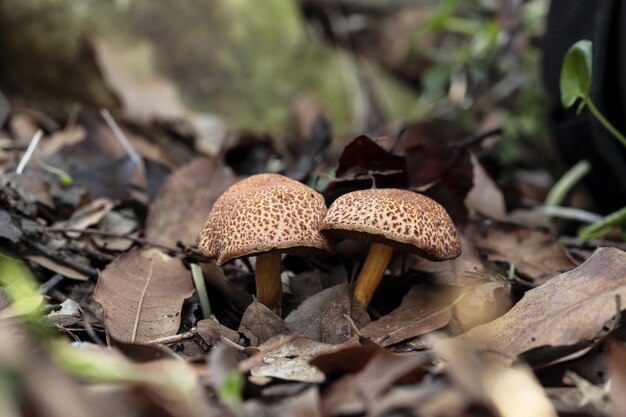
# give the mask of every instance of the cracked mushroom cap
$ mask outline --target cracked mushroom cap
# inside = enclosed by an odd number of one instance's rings
[[[215,203],[207,218],[199,239],[198,247],[201,253],[209,257],[216,258],[219,265],[233,259],[272,252],[297,253],[326,252],[330,250],[329,242],[319,231],[319,226],[327,211],[323,197],[313,189],[299,182],[277,174],[258,174],[238,182],[225,191]]]
[[[324,233],[336,238],[350,238],[378,242],[410,252],[415,253],[429,260],[440,261],[456,258],[461,254],[461,246],[454,224],[445,209],[439,204],[428,197],[411,191],[398,189],[371,189],[352,192],[341,196],[330,206],[320,228]]]

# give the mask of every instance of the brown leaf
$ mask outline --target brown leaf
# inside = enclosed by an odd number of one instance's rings
[[[258,347],[259,353],[239,363],[239,371],[244,372],[250,371],[252,376],[256,378],[277,378],[288,380],[306,382],[321,382],[325,379],[323,373],[308,362],[317,355],[336,351],[339,347],[324,343],[300,336],[294,336],[276,335]]]
[[[175,245],[179,240],[185,243],[194,243],[214,202],[236,179],[222,164],[215,159],[199,157],[177,169],[166,181],[150,208],[146,222],[146,237],[151,240],[166,245]]]
[[[109,198],[98,198],[83,206],[74,212],[70,218],[66,220],[53,223],[53,228],[74,229],[78,229],[83,230],[98,223],[114,208],[115,204]],[[81,236],[77,233],[72,233],[70,232],[66,234],[71,237],[76,237]]]
[[[353,302],[351,295],[345,295],[341,298],[333,302],[321,317],[319,326],[321,335],[321,341],[335,345],[340,344],[348,340],[355,335],[355,326],[357,331],[370,322],[369,316],[365,307],[359,303]]]
[[[428,354],[395,354],[383,349],[377,349],[374,354],[358,373],[345,375],[337,380],[326,389],[322,398],[322,405],[325,415],[350,414],[356,414],[365,411],[367,405],[373,402],[396,383],[414,383],[421,380],[426,373],[425,366],[430,363]]]
[[[162,337],[175,335],[180,325],[180,315],[183,301],[192,295],[194,290],[190,273],[178,259],[170,257],[156,249],[142,250],[137,249],[130,252],[120,255],[101,272],[93,298],[104,307],[107,331],[110,336],[120,341],[141,343]]]
[[[506,262],[515,266],[516,273],[531,280],[535,285],[540,285],[561,272],[569,270],[576,266],[560,243],[547,231],[539,229],[532,229],[509,223],[490,223],[470,223],[465,233],[468,239],[472,240],[478,249],[486,252],[490,261]]]
[[[238,343],[240,338],[239,333],[222,325],[213,317],[198,321],[196,325],[198,333],[207,344],[214,346],[221,342],[222,336],[233,342]]]
[[[427,306],[419,306],[393,312],[367,325],[361,329],[361,335],[382,346],[390,346],[441,328],[447,325],[452,317],[452,311],[450,307]]]
[[[102,232],[116,234],[122,236],[127,236],[136,231],[138,227],[138,221],[134,213],[129,210],[125,209],[118,211],[112,211],[106,214],[102,220],[98,223],[98,229]],[[118,238],[95,235],[91,238],[98,247],[112,251],[127,251],[135,243],[131,240],[122,238]]]
[[[434,352],[441,356],[447,363],[446,372],[452,380],[469,398],[482,405],[491,408],[495,414],[504,417],[522,417],[526,416],[549,417],[556,417],[557,413],[543,389],[527,366],[521,365],[511,368],[507,368],[500,365],[482,360],[473,349],[458,340],[446,339],[430,336],[428,341],[433,347]]]
[[[369,138],[366,136],[359,136],[349,143],[344,149],[340,157],[336,171],[337,177],[342,177],[349,174],[364,173],[371,171],[378,171],[399,170],[404,171],[405,167],[404,159],[400,156],[389,153]]]
[[[351,307],[348,301],[350,296],[348,285],[344,284],[325,289],[309,298],[297,308],[288,315],[285,321],[293,335],[305,336],[315,340],[333,344],[341,343],[349,338],[352,334],[350,324],[344,316],[345,313],[350,316],[358,327],[367,324],[369,317],[363,308],[359,309],[356,305]]]
[[[616,314],[616,296],[626,297],[626,252],[613,248],[600,248],[584,263],[575,269],[557,276],[541,286],[527,292],[524,296],[508,313],[496,320],[473,329],[459,336],[463,340],[478,344],[513,357],[533,348],[544,346],[558,346],[573,345],[579,342],[593,340],[603,328],[604,324]]]
[[[33,262],[49,270],[59,274],[67,278],[73,279],[81,281],[87,281],[89,277],[85,274],[70,267],[61,264],[43,256],[36,256],[32,255],[26,257],[29,261]]]
[[[468,193],[465,200],[465,205],[470,213],[479,213],[493,219],[500,220],[505,220],[507,216],[506,211],[506,207],[503,193],[496,185],[487,172],[479,162],[475,155],[471,154],[471,160],[473,167],[473,185],[471,189]]]
[[[239,328],[239,332],[245,335],[250,341],[251,346],[258,346],[278,334],[286,334],[290,331],[283,320],[264,305],[255,300],[248,307],[244,313]]]

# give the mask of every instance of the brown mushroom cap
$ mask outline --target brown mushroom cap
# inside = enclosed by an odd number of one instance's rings
[[[430,260],[439,261],[456,258],[461,254],[461,246],[454,224],[445,209],[435,201],[423,195],[411,191],[398,189],[371,189],[352,192],[341,196],[330,206],[320,228],[324,233],[337,238],[363,239],[378,242],[420,255]]]
[[[319,233],[319,226],[326,213],[326,207],[323,197],[313,189],[299,182],[277,174],[259,174],[247,178],[233,185],[217,200],[208,216],[199,239],[199,251],[209,257],[216,258],[219,265],[233,259],[272,252],[303,253],[329,251],[330,245],[326,238]]]

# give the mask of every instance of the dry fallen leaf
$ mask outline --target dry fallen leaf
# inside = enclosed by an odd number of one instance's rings
[[[396,383],[414,383],[420,381],[426,373],[426,366],[430,361],[429,353],[395,354],[381,348],[366,346],[350,347],[339,351],[318,357],[312,363],[317,366],[321,366],[327,375],[334,373],[341,370],[322,365],[321,362],[328,362],[328,357],[343,358],[348,361],[356,355],[358,362],[366,361],[356,373],[343,375],[324,390],[322,397],[322,407],[325,415],[356,414],[366,411],[368,405],[375,401]],[[360,355],[359,350],[363,351],[364,355]]]
[[[278,334],[287,334],[289,331],[284,321],[264,305],[255,300],[249,306],[244,313],[239,328],[239,332],[245,335],[250,341],[251,346],[257,346],[265,342]]]
[[[503,194],[477,159],[475,155],[470,155],[473,168],[473,184],[465,199],[465,205],[470,213],[478,213],[489,217],[496,220],[504,220],[507,218],[505,200]]]
[[[433,346],[433,350],[446,361],[446,372],[455,384],[471,399],[494,410],[496,414],[502,417],[557,417],[556,412],[543,389],[527,366],[521,365],[511,368],[507,368],[497,364],[483,361],[475,350],[458,340],[429,336],[429,343]]]
[[[315,340],[334,344],[341,343],[352,336],[351,324],[344,315],[349,315],[358,329],[369,322],[369,317],[364,309],[354,304],[350,306],[349,299],[349,286],[344,284],[325,289],[309,298],[287,316],[285,322],[292,334],[305,336]]]
[[[120,255],[101,272],[93,298],[104,307],[108,335],[117,340],[138,343],[176,334],[180,325],[180,315],[183,301],[192,295],[194,290],[190,273],[178,259],[171,257],[156,249],[136,250]]]
[[[148,239],[166,245],[175,245],[178,240],[188,244],[194,243],[215,200],[231,185],[235,182],[236,178],[228,169],[215,159],[199,157],[174,171],[161,188],[157,197],[151,206],[147,217],[145,234]]]
[[[507,313],[498,319],[475,328],[459,336],[459,338],[514,357],[530,349],[542,346],[562,346],[573,345],[579,342],[593,340],[602,329],[605,323],[617,313],[616,297],[626,298],[626,253],[616,248],[600,248],[585,262],[575,269],[553,278],[541,286],[526,292],[523,298]]]
[[[221,342],[222,338],[225,338],[233,342],[238,343],[240,338],[239,333],[221,324],[213,317],[198,321],[196,325],[198,334],[205,342],[211,346],[214,346]]]
[[[114,202],[107,198],[98,198],[83,206],[76,210],[69,219],[57,222],[53,224],[52,228],[75,229],[83,230],[98,223],[114,208],[115,204]],[[75,237],[79,237],[78,233],[67,232],[68,236]]]
[[[390,346],[424,334],[443,327],[447,325],[452,317],[452,309],[448,306],[444,307],[436,306],[417,306],[393,312],[367,325],[361,329],[361,335],[382,346]]]
[[[288,380],[313,383],[324,381],[325,377],[322,371],[308,362],[317,355],[336,351],[339,347],[299,336],[276,335],[258,347],[259,353],[239,363],[239,371],[244,372],[250,371],[252,376],[256,378],[277,378]]]
[[[467,238],[473,241],[478,249],[487,253],[487,257],[490,261],[505,262],[515,266],[516,273],[530,280],[536,285],[542,284],[560,273],[571,269],[576,266],[565,250],[553,235],[543,229],[533,229],[509,223],[471,223],[465,231]]]

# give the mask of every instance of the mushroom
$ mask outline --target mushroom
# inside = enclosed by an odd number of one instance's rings
[[[218,266],[238,258],[256,256],[255,278],[257,300],[271,309],[280,307],[282,299],[282,286],[280,277],[281,261],[281,253],[292,253],[305,254],[328,251],[330,247],[328,241],[319,231],[319,226],[326,213],[326,205],[323,197],[313,189],[299,182],[277,174],[259,174],[247,178],[231,186],[218,198],[207,218],[199,239],[198,247],[201,253],[212,258],[216,258]]]
[[[354,298],[364,306],[368,305],[383,276],[395,248],[417,254],[432,261],[442,261],[458,257],[461,252],[461,245],[454,224],[445,209],[439,204],[428,197],[411,191],[398,189],[367,189],[341,195],[330,207],[320,227],[323,233],[335,238],[351,238],[371,242],[368,254],[354,286]]]

